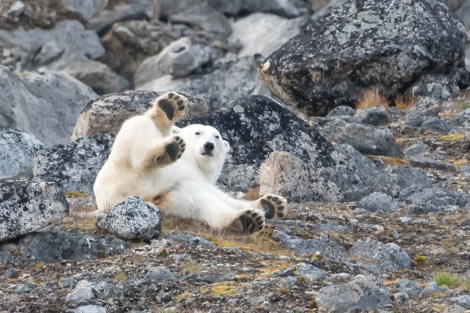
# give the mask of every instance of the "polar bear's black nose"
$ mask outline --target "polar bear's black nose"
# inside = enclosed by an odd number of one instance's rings
[[[206,142],[204,145],[204,150],[207,152],[212,152],[214,149],[214,144],[210,142]]]

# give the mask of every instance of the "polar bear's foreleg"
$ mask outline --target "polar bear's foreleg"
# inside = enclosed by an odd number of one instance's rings
[[[179,159],[182,155],[185,149],[185,144],[182,138],[176,135],[160,140],[156,141],[150,145],[144,153],[139,165],[137,166],[140,171],[147,171],[158,167],[162,167],[170,164],[174,162]]]
[[[143,114],[150,118],[161,132],[165,134],[170,134],[171,128],[176,121],[182,118],[185,114],[186,110],[188,106],[188,99],[182,95],[178,93],[174,92],[167,92],[156,99],[152,108]]]
[[[265,214],[265,219],[281,219],[285,218],[288,212],[287,201],[284,197],[270,194],[262,196],[262,197],[254,201],[240,200],[232,198],[225,194],[219,194],[219,197],[224,200],[227,204],[235,210],[243,210],[248,207],[257,209],[262,210]]]

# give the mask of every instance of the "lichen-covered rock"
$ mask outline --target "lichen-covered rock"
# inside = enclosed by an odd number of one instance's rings
[[[412,261],[409,256],[401,247],[394,243],[383,244],[383,243],[367,237],[359,240],[351,247],[350,254],[354,257],[359,257],[363,263],[363,261],[368,261],[372,263],[373,267],[366,267],[366,268],[375,272],[381,273],[389,271],[396,271],[404,268],[411,269]]]
[[[60,220],[69,214],[68,205],[60,189],[58,189],[54,183],[45,183],[47,182],[35,183],[24,180],[20,181],[10,181],[0,182],[0,241],[10,239],[33,232],[52,223]]]
[[[16,249],[14,252],[15,256],[15,260],[23,262],[27,264],[36,264],[39,262],[55,262],[63,260],[71,260],[76,261],[91,260],[121,253],[130,246],[127,242],[117,238],[109,237],[94,236],[89,234],[66,232],[38,232],[29,234],[20,240]]]
[[[105,134],[92,137],[87,137],[64,144],[55,145],[38,151],[35,157],[34,164],[34,180],[39,181],[54,181],[59,189],[65,191],[75,191],[88,194],[93,194],[93,186],[96,176],[109,155],[115,136],[112,134]]]
[[[377,87],[384,96],[391,98],[397,93],[402,93],[408,88],[422,75],[431,71],[435,74],[446,74],[456,69],[464,69],[464,46],[466,39],[465,28],[461,21],[439,0],[411,0],[398,2],[365,0],[357,1],[350,0],[331,8],[323,15],[306,26],[302,32],[291,39],[267,58],[258,70],[259,77],[265,86],[287,103],[310,115],[325,115],[333,108],[339,105],[348,105],[352,106],[365,89]]]
[[[273,151],[286,152],[291,156],[275,153],[270,160],[266,162],[266,169],[263,173],[263,188],[289,193],[295,199],[310,199],[324,201],[349,201],[355,191],[368,187],[368,193],[359,195],[362,197],[372,192],[374,177],[378,172],[377,166],[358,151],[347,145],[331,144],[315,129],[270,98],[263,96],[242,97],[233,101],[231,109],[213,113],[202,117],[182,121],[181,126],[191,123],[200,123],[214,126],[219,130],[224,138],[230,142],[232,149],[219,179],[219,183],[227,185],[233,190],[245,191],[250,187],[258,186],[258,175],[261,164],[267,160]],[[279,171],[283,164],[294,169],[302,168],[302,172],[290,174]],[[306,185],[298,188],[298,194],[294,190],[292,181],[298,178]],[[269,182],[270,178],[281,186],[275,186]],[[309,188],[311,193],[307,194]]]
[[[156,209],[137,197],[131,197],[118,204],[104,215],[98,219],[97,226],[102,229],[114,234],[123,239],[129,240],[136,239],[142,239],[149,241],[159,235],[161,230],[163,215]]]
[[[391,304],[391,301],[389,293],[386,287],[380,279],[374,276],[362,276],[362,275],[349,282],[325,287],[319,290],[316,298],[316,302],[319,312],[324,312],[339,313],[348,312],[352,310],[366,311],[380,309]]]
[[[153,105],[156,98],[162,94],[162,92],[157,92],[142,90],[140,91],[128,91],[104,95],[95,99],[87,104],[87,106],[82,110],[77,119],[71,138],[73,140],[84,137],[108,133],[117,133],[125,120],[136,115],[141,114]],[[203,115],[207,112],[207,103],[202,99],[182,93],[189,99],[189,108],[188,117]]]
[[[68,74],[48,71],[34,72],[25,72],[20,77],[3,66],[0,66],[0,126],[10,127],[25,131],[33,135],[46,145],[68,142],[78,115],[87,102],[96,97],[95,93],[88,87]]]
[[[43,144],[36,138],[33,135],[10,128],[0,128],[0,180],[22,177],[31,178],[33,174],[34,154],[43,147]]]
[[[359,109],[354,116],[355,120],[359,123],[376,126],[380,125],[385,124],[390,120],[390,115],[384,107],[379,105],[364,109]]]

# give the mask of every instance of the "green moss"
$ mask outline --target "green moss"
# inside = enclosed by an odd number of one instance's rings
[[[91,196],[83,193],[82,193],[74,191],[64,191],[63,193],[66,198],[87,198]]]
[[[441,273],[436,274],[433,279],[435,283],[439,286],[446,285],[444,286],[451,287],[456,286],[459,282],[459,277],[455,274],[453,274],[445,272],[441,272]]]

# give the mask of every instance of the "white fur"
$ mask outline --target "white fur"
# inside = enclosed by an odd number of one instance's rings
[[[216,230],[223,230],[229,226],[242,215],[247,214],[247,210],[255,211],[264,218],[264,214],[259,203],[255,201],[236,200],[218,189],[214,184],[221,172],[226,155],[230,149],[228,142],[223,140],[219,132],[213,127],[196,124],[182,128],[172,127],[170,133],[162,133],[152,120],[145,115],[132,117],[124,123],[116,138],[109,157],[99,173],[94,184],[94,190],[99,210],[103,212],[110,209],[130,196],[137,196],[150,203],[155,204],[164,214],[195,219],[205,223]],[[184,140],[186,147],[184,152],[180,159],[166,166],[147,169],[142,167],[142,160],[151,147],[165,145],[172,141],[175,136],[179,136]],[[207,154],[204,145],[213,145],[212,155]]]

